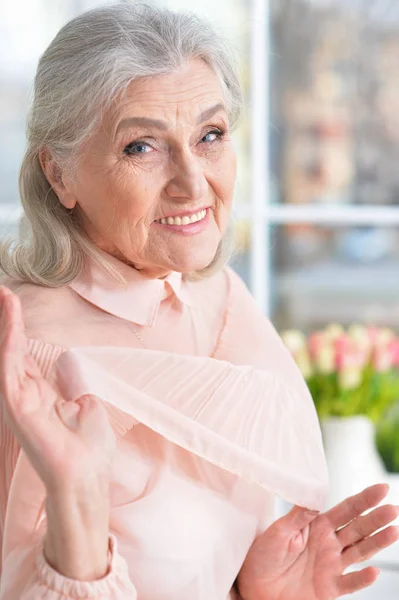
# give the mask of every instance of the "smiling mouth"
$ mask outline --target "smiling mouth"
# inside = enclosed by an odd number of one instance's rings
[[[174,217],[168,217],[159,219],[154,222],[157,223],[167,225],[188,225],[200,221],[204,219],[207,213],[207,209],[202,210],[190,215],[186,215]]]

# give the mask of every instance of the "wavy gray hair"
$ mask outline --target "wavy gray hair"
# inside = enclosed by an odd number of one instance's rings
[[[34,96],[27,123],[28,146],[20,169],[19,186],[24,215],[21,219],[18,238],[6,237],[0,243],[0,269],[15,279],[52,287],[67,285],[80,272],[86,256],[90,256],[118,281],[124,282],[123,276],[97,252],[97,248],[84,232],[73,212],[63,206],[48,181],[41,167],[39,156],[41,149],[48,147],[59,167],[71,169],[78,163],[81,146],[99,127],[104,112],[135,78],[168,73],[176,70],[193,57],[202,59],[218,74],[225,94],[231,128],[237,124],[242,109],[242,96],[231,48],[224,38],[206,21],[191,13],[180,13],[143,4],[125,3],[91,10],[73,19],[62,28],[40,58],[34,84]],[[212,275],[226,263],[231,254],[231,237],[229,231],[222,240],[211,264],[203,270],[183,275],[189,279],[197,279]]]

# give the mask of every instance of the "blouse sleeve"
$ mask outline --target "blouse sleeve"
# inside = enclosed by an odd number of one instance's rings
[[[64,600],[68,598],[80,598],[100,600],[135,600],[138,596],[129,576],[126,562],[118,551],[116,536],[110,533],[109,543],[108,572],[103,578],[93,581],[85,581],[73,580],[63,576],[52,568],[46,561],[43,550],[46,527],[44,508],[45,490],[23,451],[19,451],[18,445],[4,422],[0,410],[0,431],[2,435],[0,446],[0,465],[4,486],[0,497],[2,521],[2,567],[0,583],[0,600]],[[64,349],[52,345],[30,340],[30,352],[36,359],[45,377],[49,375],[52,364]]]
[[[117,551],[117,542],[115,536],[110,533],[109,558],[109,567],[107,575],[99,580],[91,581],[74,580],[63,576],[53,569],[46,561],[44,557],[43,548],[45,529],[40,530],[40,536],[34,534],[22,543],[6,558],[2,575],[0,596],[1,600],[63,600],[67,598],[105,600],[136,600],[137,596],[135,588],[129,578],[126,563]]]

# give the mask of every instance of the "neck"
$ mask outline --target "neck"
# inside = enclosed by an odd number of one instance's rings
[[[152,279],[164,279],[174,271],[163,266],[154,264],[153,265],[149,264],[141,263],[131,260],[122,253],[116,246],[107,244],[102,241],[97,240],[93,235],[90,239],[94,242],[98,249],[141,273],[145,277]]]
[[[133,261],[129,259],[125,256],[116,248],[112,250],[98,246],[100,250],[101,250],[116,259],[130,267],[133,268],[145,277],[152,279],[164,279],[174,271],[158,265],[147,265],[138,263]]]

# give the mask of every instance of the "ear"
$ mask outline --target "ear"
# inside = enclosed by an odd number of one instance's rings
[[[42,148],[39,153],[39,158],[42,169],[53,190],[54,190],[60,201],[66,208],[71,209],[75,207],[76,203],[76,199],[70,188],[64,182],[62,170],[56,162],[48,148]]]

